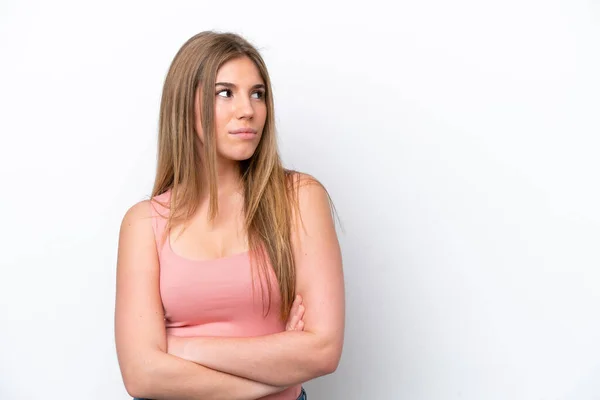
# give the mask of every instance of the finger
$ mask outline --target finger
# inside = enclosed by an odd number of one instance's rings
[[[295,297],[291,308],[286,327],[287,330],[294,330],[296,327],[299,320],[301,319],[304,311],[299,308],[304,306],[302,306],[303,299],[298,293]]]
[[[305,311],[305,307],[304,305],[300,305],[298,308],[298,312],[297,314],[299,319],[302,319],[304,315]]]
[[[292,315],[296,314],[298,310],[298,308],[302,303],[302,299],[300,295],[296,295],[296,296],[292,305],[291,312]]]
[[[288,324],[291,323],[291,319],[298,313],[298,309],[301,303],[300,304],[299,296],[296,296],[293,302],[288,318]]]
[[[294,300],[291,307],[290,312],[288,319],[292,319],[290,318],[297,313],[298,308],[300,304],[299,300],[299,296],[295,296]]]
[[[295,329],[299,331],[303,331],[304,327],[304,322],[303,318],[305,311],[305,307],[302,305],[300,305],[298,315],[298,321],[296,322]]]
[[[297,314],[293,314],[295,315],[292,315],[289,321],[287,330],[295,330],[298,322],[299,318]]]

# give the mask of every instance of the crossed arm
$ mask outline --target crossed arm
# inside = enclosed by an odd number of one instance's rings
[[[292,235],[297,271],[297,292],[302,295],[305,310],[303,331],[291,330],[261,337],[241,338],[202,337],[184,338],[169,337],[169,353],[216,370],[275,386],[291,386],[333,372],[337,367],[341,356],[344,328],[344,290],[340,251],[325,191],[319,184],[307,184],[300,187],[299,198],[302,221]]]
[[[258,337],[243,338],[191,337],[182,338],[168,335],[168,353],[219,371],[278,387],[286,387],[305,382],[316,377],[334,372],[339,361],[341,349],[341,344],[334,338],[317,332],[303,331],[304,322],[302,318],[302,312],[295,301],[292,311],[292,321],[285,332]]]
[[[158,293],[158,268],[156,255],[150,256],[154,240],[149,222],[142,222],[147,205],[139,203],[130,210],[123,220],[120,237],[117,277],[117,301],[115,323],[118,357],[127,391],[135,397],[181,399],[204,397],[218,399],[256,399],[331,372],[337,368],[341,355],[344,332],[344,289],[341,256],[326,193],[319,184],[306,184],[299,189],[299,201],[302,223],[291,234],[296,267],[296,292],[302,295],[305,312],[297,328],[266,336],[249,338],[183,338],[167,337],[162,326],[162,307]]]

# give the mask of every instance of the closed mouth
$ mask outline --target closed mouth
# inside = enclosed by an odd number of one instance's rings
[[[257,133],[256,130],[249,128],[240,128],[242,129],[238,129],[228,132],[231,134],[255,134]]]

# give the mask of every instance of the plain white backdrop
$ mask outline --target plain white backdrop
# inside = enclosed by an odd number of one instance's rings
[[[282,156],[286,166],[316,175],[329,189],[344,226],[340,232],[347,289],[347,326],[344,353],[337,373],[306,384],[310,399],[348,399],[583,400],[600,399],[600,75],[600,3],[578,0],[434,1],[363,2],[131,1],[1,1],[0,6],[0,166],[2,226],[0,233],[0,399],[128,399],[118,369],[113,332],[116,255],[119,224],[127,208],[150,195],[154,175],[159,102],[164,77],[175,52],[192,34],[210,29],[240,33],[260,48],[271,73]]]

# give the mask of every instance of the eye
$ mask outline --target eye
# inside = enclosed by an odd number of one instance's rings
[[[223,97],[230,97],[232,93],[230,89],[223,89],[218,91],[217,90],[217,95]],[[227,93],[227,95],[226,96],[222,96],[221,93]]]
[[[263,91],[257,91],[253,93],[253,95],[257,95],[258,96],[254,98],[260,99],[264,98],[265,94],[265,92]]]

